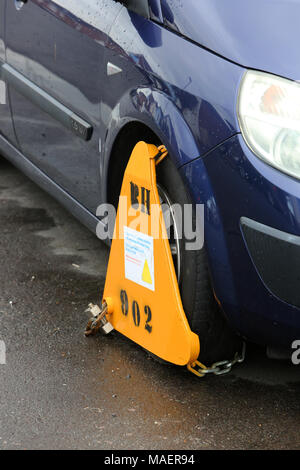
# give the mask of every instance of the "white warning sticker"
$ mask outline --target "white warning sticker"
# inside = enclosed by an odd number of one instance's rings
[[[124,242],[125,264],[125,278],[132,281],[153,291],[155,290],[154,267],[154,250],[153,237],[151,237],[128,227],[124,227]]]

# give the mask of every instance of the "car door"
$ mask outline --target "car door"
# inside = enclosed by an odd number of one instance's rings
[[[13,144],[16,144],[15,134],[14,132],[8,97],[6,84],[4,80],[0,76],[0,135]],[[6,0],[1,0],[0,3],[0,67],[5,63],[5,16]]]
[[[121,7],[119,3],[103,0],[7,0],[6,21],[6,63],[2,73],[9,86],[12,110],[16,134],[22,153],[64,190],[70,194],[84,206],[94,213],[100,201],[100,179],[99,148],[105,133],[105,127],[100,118],[100,104],[103,85],[105,80],[104,65],[104,52],[108,32]]]

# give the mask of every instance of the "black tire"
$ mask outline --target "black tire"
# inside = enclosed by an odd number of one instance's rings
[[[208,366],[217,361],[229,359],[232,359],[237,351],[241,351],[241,339],[231,330],[225,317],[214,296],[206,256],[205,247],[197,252],[185,249],[185,240],[180,240],[181,264],[179,286],[181,294],[183,306],[191,328],[199,336],[200,342],[200,353],[199,360]],[[191,203],[191,199],[186,189],[182,179],[178,171],[170,158],[167,158],[157,166],[157,181],[159,185],[168,195],[173,204],[176,203],[182,205]]]

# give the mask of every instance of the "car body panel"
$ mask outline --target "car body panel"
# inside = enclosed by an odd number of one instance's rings
[[[205,238],[215,292],[223,307],[224,312],[229,315],[231,324],[244,335],[256,342],[265,344],[289,347],[292,341],[300,330],[300,309],[281,300],[269,291],[258,274],[252,261],[241,233],[240,221],[243,216],[274,228],[300,236],[300,187],[299,182],[271,167],[255,157],[245,144],[241,135],[236,135],[216,148],[202,159],[198,159],[181,169],[182,174],[188,181],[188,185],[193,191],[193,199],[205,204]],[[198,176],[202,174],[201,185]]]
[[[61,204],[75,217],[89,229],[94,233],[96,233],[97,227],[101,223],[92,212],[85,208],[79,201],[72,197],[69,193],[65,191],[28,159],[24,155],[24,154],[8,141],[4,136],[0,135],[0,145],[1,155],[8,159],[12,164],[18,168],[33,181],[53,197]]]
[[[163,22],[163,18],[161,6],[161,1],[159,0],[149,0],[149,9],[150,17],[152,20],[162,24]]]
[[[8,140],[16,145],[16,141],[15,134],[13,126],[11,112],[9,102],[9,98],[5,81],[4,81],[0,75],[1,82],[0,83],[1,88],[0,109],[0,126],[1,132]],[[0,3],[0,66],[5,63],[6,59],[5,46],[5,20],[6,2],[2,1]]]
[[[93,135],[89,143],[80,139],[51,115],[38,107],[36,103],[24,96],[14,87],[10,87],[11,102],[16,133],[22,152],[45,173],[73,197],[94,213],[100,201],[99,144],[99,140],[105,132],[100,119],[99,110],[102,85],[106,77],[103,66],[103,58],[107,33],[121,6],[113,3],[107,15],[101,14],[100,2],[88,1],[83,9],[75,1],[66,1],[30,0],[17,12],[13,2],[8,2],[6,14],[7,30],[7,63],[19,72],[34,85],[39,87],[64,106],[89,123],[94,129]]]
[[[209,50],[245,67],[262,70],[296,80],[300,80],[299,63],[299,50],[300,32],[299,28],[300,4],[299,0],[253,0],[249,1],[229,0],[223,2],[219,0],[161,0],[163,14],[165,23],[168,27],[189,38]]]
[[[143,120],[147,115],[147,122],[152,121],[158,135],[165,138],[177,166],[180,166],[204,154],[220,143],[239,131],[235,109],[235,104],[240,81],[244,70],[221,59],[177,36],[163,27],[124,8],[117,17],[110,32],[107,48],[108,59],[123,71],[110,79],[110,86],[104,89],[103,100],[106,112],[104,118],[109,129],[114,125],[118,126],[119,118],[129,117]],[[179,71],[177,57],[165,51],[181,49],[181,65]],[[130,105],[127,111],[125,105],[119,105],[126,102]],[[182,138],[182,135],[190,134],[189,139]],[[214,132],[210,131],[212,123],[214,123]]]

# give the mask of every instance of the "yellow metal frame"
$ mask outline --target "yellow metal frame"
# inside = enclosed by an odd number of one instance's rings
[[[156,184],[156,165],[167,155],[166,148],[139,142],[134,149],[124,175],[119,206],[109,261],[103,299],[107,304],[107,318],[115,329],[147,350],[166,361],[182,366],[195,363],[200,353],[200,346],[199,337],[191,331],[183,308],[162,212]],[[153,283],[153,287],[149,288],[126,277],[125,266],[125,256],[129,257],[125,248],[124,233],[125,227],[134,227],[135,232],[151,237],[153,241],[153,260],[154,267],[151,275],[146,258],[142,275],[145,282]],[[144,202],[146,193],[149,210],[145,210],[143,204],[132,206],[132,187],[136,188],[135,196],[137,201]],[[154,223],[159,226],[159,237],[153,237],[153,227]],[[140,267],[137,259],[136,275],[138,276]],[[156,211],[153,217],[153,207]],[[137,227],[137,219],[140,223]]]

